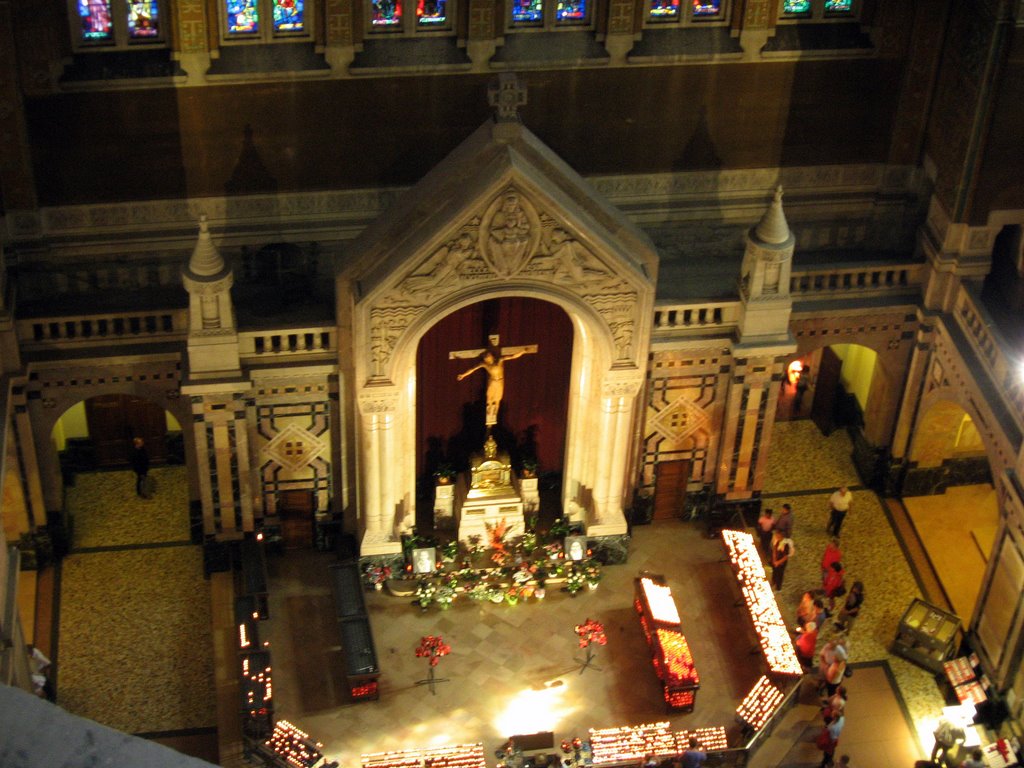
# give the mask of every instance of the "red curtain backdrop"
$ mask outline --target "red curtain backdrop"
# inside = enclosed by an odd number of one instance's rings
[[[488,376],[481,369],[459,383],[456,376],[479,362],[473,359],[449,360],[449,351],[486,348],[488,334],[499,333],[501,346],[538,345],[538,352],[505,363],[505,388],[497,425],[493,432],[500,448],[509,451],[516,465],[523,455],[536,455],[541,472],[560,471],[563,467],[573,332],[569,316],[557,305],[536,299],[514,297],[484,301],[464,308],[440,321],[422,337],[417,354],[417,470],[420,475],[432,473],[440,461],[451,463],[460,471],[467,467],[470,453],[480,451],[485,437],[484,393]]]

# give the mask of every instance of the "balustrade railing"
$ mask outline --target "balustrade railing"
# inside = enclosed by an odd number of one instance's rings
[[[317,327],[239,333],[239,345],[240,357],[244,360],[248,360],[277,357],[312,356],[312,355],[331,356],[337,352],[337,329],[331,325]]]
[[[20,319],[16,321],[16,330],[20,346],[27,350],[75,346],[103,346],[148,342],[183,340],[187,334],[187,310],[183,308],[168,310]]]
[[[703,302],[691,304],[674,304],[655,307],[653,332],[666,331],[705,331],[713,329],[720,329],[734,326],[738,323],[740,306],[738,300],[727,302]]]
[[[794,299],[816,296],[832,296],[840,294],[849,297],[909,290],[921,287],[924,280],[925,264],[909,264],[840,266],[834,265],[819,269],[793,270],[790,280],[790,291]]]
[[[960,327],[983,363],[989,375],[1011,407],[1010,410],[1019,425],[1024,426],[1024,374],[1019,356],[1014,354],[1010,346],[997,328],[981,302],[979,286],[964,281],[959,288],[954,307],[954,315]]]

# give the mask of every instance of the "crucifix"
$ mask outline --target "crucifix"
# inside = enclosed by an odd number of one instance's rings
[[[449,360],[481,358],[476,365],[458,375],[457,379],[460,381],[480,369],[484,370],[488,377],[486,396],[486,425],[488,429],[497,424],[498,411],[503,397],[504,383],[504,362],[526,355],[538,352],[537,344],[500,347],[500,336],[496,334],[488,335],[490,348],[450,351]]]

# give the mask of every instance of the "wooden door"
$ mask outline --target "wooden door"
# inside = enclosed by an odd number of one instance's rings
[[[280,491],[277,509],[281,524],[282,545],[286,549],[307,549],[312,548],[314,541],[314,495],[312,491],[305,490]]]
[[[653,516],[652,520],[678,518],[684,514],[687,484],[690,476],[690,460],[676,460],[674,461],[662,461],[657,464]]]
[[[834,427],[834,412],[842,365],[842,361],[830,347],[825,347],[822,351],[816,376],[814,380],[814,390],[811,408],[811,418],[825,436],[831,433]]]
[[[163,463],[166,457],[166,416],[164,410],[154,403],[138,397],[121,394],[95,396],[86,400],[86,418],[89,435],[95,449],[97,466],[104,467],[128,466],[132,439],[137,436],[143,438],[152,463],[157,464]]]

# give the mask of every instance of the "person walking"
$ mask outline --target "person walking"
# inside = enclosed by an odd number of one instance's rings
[[[132,442],[132,447],[130,461],[133,470],[136,475],[136,494],[141,498],[150,498],[147,494],[147,483],[150,461],[148,452],[145,446],[144,441],[141,437],[135,437]]]
[[[820,768],[828,768],[834,765],[834,754],[837,747],[841,733],[845,724],[845,715],[836,716],[826,715],[823,727],[816,740],[816,745],[824,752]]]
[[[959,768],[986,768],[983,758],[982,750],[975,748],[970,754],[961,764]]]
[[[850,508],[853,497],[847,486],[843,485],[829,496],[830,516],[829,522],[826,528],[826,532],[838,538],[844,520]]]
[[[781,507],[780,513],[776,516],[773,531],[777,531],[781,533],[784,538],[792,538],[793,524],[794,522],[792,509],[789,503],[784,503]]]
[[[860,581],[855,580],[840,610],[835,626],[837,630],[845,632],[850,631],[861,609],[864,599],[864,584]]]
[[[771,553],[771,543],[772,533],[775,522],[773,516],[773,510],[770,508],[763,508],[757,521],[757,526],[761,549],[763,555],[766,559],[770,559]]]
[[[773,568],[772,577],[772,583],[776,591],[781,591],[786,567],[789,559],[793,553],[793,543],[791,539],[783,537],[782,533],[777,530],[773,533],[771,563]]]

